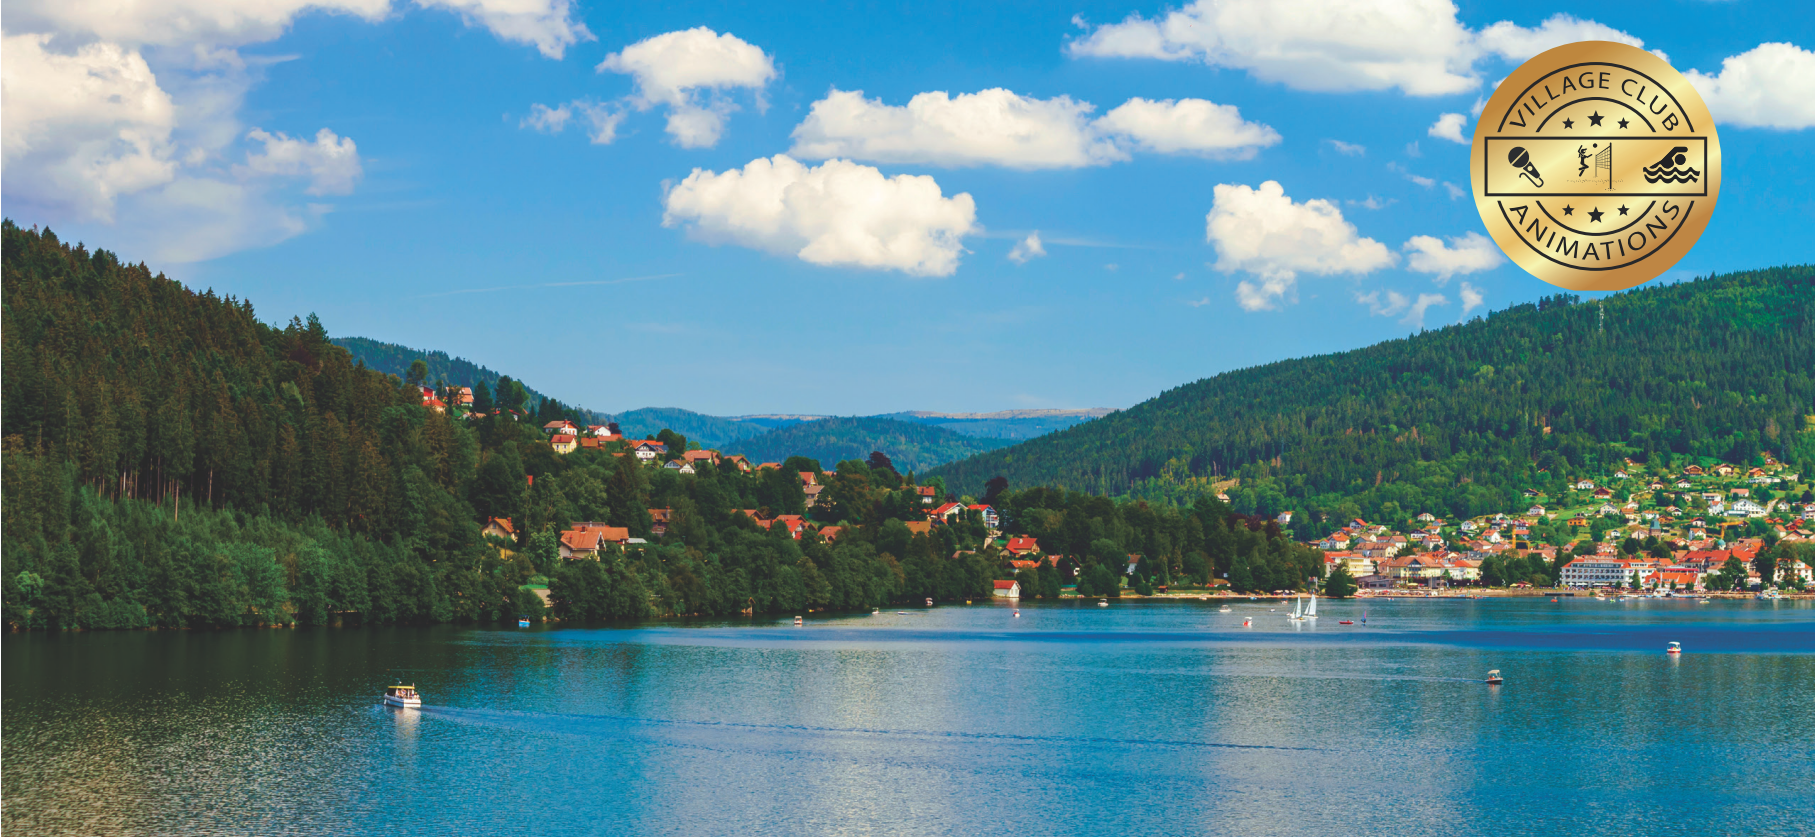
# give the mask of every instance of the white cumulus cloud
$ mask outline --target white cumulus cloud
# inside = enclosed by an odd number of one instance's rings
[[[1009,253],[1008,258],[1018,264],[1024,264],[1031,259],[1043,257],[1047,254],[1039,235],[1038,231],[1034,231],[1024,239],[1016,243]]]
[[[1514,62],[1522,62],[1547,50],[1570,43],[1592,40],[1617,42],[1643,48],[1643,41],[1635,36],[1594,21],[1578,19],[1566,13],[1557,13],[1534,28],[1522,27],[1508,21],[1501,21],[1483,29],[1477,37],[1477,43],[1482,50]]]
[[[1410,270],[1433,275],[1439,286],[1455,275],[1465,275],[1492,269],[1505,261],[1497,245],[1487,237],[1475,232],[1470,232],[1458,237],[1451,237],[1447,242],[1432,236],[1423,235],[1413,236],[1402,248],[1410,254],[1406,265]]]
[[[965,192],[946,198],[933,177],[908,175],[885,176],[873,167],[836,159],[811,168],[783,154],[720,173],[697,169],[664,195],[664,226],[683,226],[706,242],[727,242],[797,257],[812,264],[899,270],[912,275],[945,276],[955,272],[963,250],[962,237],[977,231],[974,200]]]
[[[1100,135],[1122,138],[1137,150],[1168,154],[1188,153],[1221,159],[1250,159],[1262,148],[1277,144],[1282,137],[1269,126],[1243,120],[1237,107],[1194,98],[1154,101],[1136,97],[1110,111],[1091,126]]]
[[[621,108],[588,100],[577,100],[552,108],[539,103],[531,105],[530,113],[519,122],[519,127],[551,134],[561,133],[576,115],[585,122],[590,140],[595,145],[608,145],[616,139],[616,131],[626,114]]]
[[[845,157],[889,163],[920,163],[949,166],[996,165],[1023,169],[1068,168],[1103,164],[1127,158],[1109,141],[1092,135],[1088,119],[1095,106],[1063,96],[1041,100],[998,88],[954,96],[942,91],[919,93],[902,106],[890,106],[877,99],[866,99],[861,91],[833,91],[812,105],[807,118],[794,130],[792,155],[812,159]]]
[[[763,88],[778,75],[772,58],[760,48],[729,33],[721,34],[703,26],[692,29],[665,33],[638,42],[608,56],[596,69],[633,76],[637,90],[630,100],[640,111],[663,105],[668,108],[667,131],[682,148],[701,148],[714,146],[722,134],[726,118],[738,108],[726,95],[728,91],[743,89],[754,91],[760,108]]]
[[[1067,45],[1072,56],[1121,57],[1200,62],[1210,65],[1245,70],[1260,79],[1303,90],[1344,91],[1399,89],[1413,95],[1442,95],[1471,90],[1478,82],[1471,73],[1472,33],[1457,20],[1455,7],[1447,0],[1198,0],[1153,19],[1134,14],[1119,23],[1098,26]]]
[[[458,13],[469,26],[476,24],[482,26],[504,41],[535,46],[543,56],[560,60],[568,47],[580,42],[596,40],[583,23],[575,19],[573,0],[413,0],[416,4],[425,8],[440,8]]]
[[[92,42],[66,55],[45,50],[48,34],[6,35],[0,58],[0,99],[4,99],[5,117],[0,123],[6,199],[54,215],[112,222],[117,195],[136,192],[170,181],[176,173],[171,137],[177,109],[140,54],[113,44]]]
[[[1371,314],[1377,316],[1393,316],[1406,310],[1411,304],[1410,299],[1403,294],[1396,291],[1389,290],[1383,291],[1376,290],[1364,294],[1358,293],[1354,296],[1357,302],[1368,306]]]
[[[1430,308],[1449,304],[1447,299],[1443,294],[1425,293],[1420,293],[1417,298],[1407,309],[1406,315],[1400,322],[1417,327],[1422,327],[1426,313]]]
[[[1470,139],[1465,137],[1462,133],[1462,129],[1468,119],[1463,114],[1455,113],[1445,113],[1440,115],[1438,119],[1426,132],[1430,136],[1462,144],[1470,144]]]
[[[1398,89],[1409,95],[1446,95],[1475,89],[1481,82],[1474,64],[1487,54],[1519,62],[1548,48],[1578,40],[1610,40],[1642,46],[1640,39],[1602,24],[1558,13],[1532,29],[1504,20],[1477,32],[1460,23],[1452,0],[1198,0],[1150,19],[1136,12],[1120,22],[1095,27],[1073,17],[1087,31],[1066,46],[1072,57],[1103,57],[1190,61],[1245,71],[1257,78],[1301,90],[1341,92]]]
[[[1785,130],[1799,130],[1815,126],[1815,53],[1789,43],[1764,43],[1750,51],[1724,59],[1721,72],[1711,76],[1690,69],[1685,74],[1701,94],[1717,122],[1742,127],[1758,127]]]
[[[1043,100],[995,87],[974,93],[923,92],[898,107],[864,97],[861,91],[833,91],[812,106],[807,118],[794,130],[792,155],[812,159],[843,157],[890,163],[915,163],[948,166],[993,165],[1023,169],[1072,168],[1128,160],[1132,151],[1173,154],[1186,153],[1224,159],[1245,159],[1281,139],[1271,127],[1242,120],[1238,108],[1198,99],[1154,101],[1134,98],[1093,121],[1094,105],[1062,96]]]
[[[236,49],[279,38],[299,15],[314,12],[376,22],[394,14],[392,0],[7,0],[0,70],[5,203],[13,217],[58,224],[95,222],[114,226],[113,245],[168,262],[201,259],[281,240],[309,228],[329,207],[299,201],[296,192],[314,195],[346,193],[363,170],[353,141],[325,129],[312,140],[259,130],[248,131],[237,115],[247,93],[260,79],[259,67],[275,59],[244,59]],[[550,58],[591,35],[573,16],[573,0],[412,0],[419,7],[448,9],[506,41],[531,44]]]
[[[1266,181],[1258,189],[1243,185],[1220,184],[1215,187],[1213,207],[1206,217],[1206,239],[1217,250],[1217,271],[1246,273],[1255,278],[1240,281],[1236,297],[1243,308],[1252,311],[1276,308],[1294,298],[1298,273],[1362,275],[1393,264],[1396,257],[1383,243],[1360,236],[1335,205],[1319,198],[1295,203],[1277,181]]]
[[[1462,309],[1459,321],[1466,318],[1470,312],[1484,306],[1484,295],[1480,289],[1463,280],[1459,285],[1458,293],[1462,303]]]
[[[237,168],[241,175],[305,177],[311,182],[306,191],[310,195],[349,194],[364,172],[353,139],[339,137],[331,130],[322,128],[313,142],[303,139],[293,139],[282,133],[272,134],[259,129],[252,130],[247,138],[265,144],[262,152],[249,154],[244,165]]]

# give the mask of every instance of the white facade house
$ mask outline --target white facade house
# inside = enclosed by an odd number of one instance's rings
[[[1579,587],[1612,586],[1623,585],[1629,581],[1632,570],[1624,561],[1596,556],[1582,556],[1572,561],[1561,570],[1560,582],[1566,586]]]
[[[998,580],[994,582],[993,596],[1011,599],[1016,599],[1020,598],[1021,590],[1019,583],[1013,580]]]
[[[1752,518],[1763,517],[1766,511],[1765,507],[1749,499],[1740,499],[1733,503],[1730,509],[1733,516],[1743,516]]]

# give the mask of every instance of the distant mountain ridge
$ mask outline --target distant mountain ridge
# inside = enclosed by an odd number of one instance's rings
[[[617,422],[622,432],[633,437],[645,437],[668,428],[706,447],[723,448],[731,443],[800,424],[837,418],[833,416],[801,414],[752,414],[736,416],[712,416],[677,407],[644,407],[615,414],[578,406],[572,407],[590,423]],[[1009,442],[1034,438],[1115,412],[1109,408],[1085,409],[1026,409],[979,413],[952,413],[928,411],[909,411],[876,416],[912,424],[936,426],[965,436]],[[502,373],[438,350],[416,349],[363,337],[344,337],[331,340],[376,371],[403,377],[412,361],[422,359],[429,365],[428,381],[446,380],[450,385],[470,387],[481,381],[494,390]],[[518,378],[530,395],[532,406],[547,397]]]
[[[841,460],[865,460],[873,451],[885,453],[899,472],[918,471],[968,456],[1012,444],[1011,440],[968,436],[938,426],[900,421],[883,417],[850,417],[801,422],[754,437],[733,442],[725,448],[725,452],[744,455],[757,462],[785,460],[788,456],[798,455],[816,459],[826,468],[832,468]]]

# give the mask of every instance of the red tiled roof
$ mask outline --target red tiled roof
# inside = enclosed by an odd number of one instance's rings
[[[553,436],[551,441],[555,444],[572,444],[576,441],[575,436],[567,434],[557,434]]]
[[[1040,550],[1036,538],[1028,537],[1014,537],[1009,539],[1004,549],[1012,553],[1017,553]]]
[[[994,589],[999,590],[1006,590],[1015,588],[1019,582],[1012,580],[994,580]]]

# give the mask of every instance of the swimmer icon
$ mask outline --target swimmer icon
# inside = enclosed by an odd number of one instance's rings
[[[1530,162],[1529,155],[1524,147],[1513,147],[1508,154],[1508,162],[1516,168],[1524,169],[1520,174],[1540,189],[1544,186],[1543,180],[1536,166]]]

